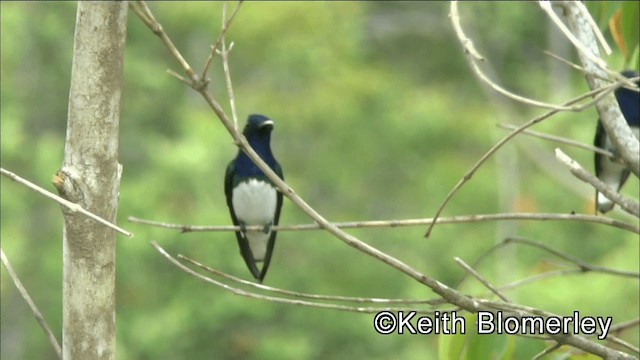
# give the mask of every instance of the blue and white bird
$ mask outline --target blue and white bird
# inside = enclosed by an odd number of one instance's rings
[[[621,162],[617,159],[617,155],[613,158],[597,153],[595,153],[595,172],[597,177],[606,184],[617,191],[624,185],[631,171]],[[640,139],[640,93],[632,90],[621,87],[615,91],[615,95],[623,115],[635,136]],[[594,143],[595,146],[609,151],[615,155],[617,152],[613,143],[606,133],[599,118],[598,121]],[[614,206],[613,202],[600,193],[596,191],[596,209],[603,214],[611,210]],[[622,73],[625,77],[630,78],[638,77],[639,73],[632,71],[623,71]],[[634,82],[638,85],[638,80]]]
[[[272,227],[278,224],[284,196],[243,151],[239,150],[235,159],[230,162],[226,169],[225,182],[225,193],[233,224],[241,227],[242,231],[236,232],[237,239],[241,254],[247,266],[257,281],[262,282],[268,269],[276,238],[276,231],[272,231]],[[272,120],[262,115],[253,114],[249,116],[243,133],[250,145],[260,157],[282,180],[283,172],[273,155],[270,146],[270,138],[274,125]],[[246,226],[261,226],[262,230],[246,230]],[[262,263],[261,269],[258,268],[258,263]]]

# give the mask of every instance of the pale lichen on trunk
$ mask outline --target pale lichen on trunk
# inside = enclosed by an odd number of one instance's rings
[[[117,211],[121,166],[118,162],[118,138],[122,72],[128,7],[126,2],[79,2],[77,13],[64,160],[61,168],[54,177],[53,183],[63,197],[114,223]],[[68,359],[114,359],[115,353],[115,231],[76,212],[64,211],[63,250],[63,358]]]
[[[613,92],[596,103],[597,110],[604,128],[616,147],[621,157],[630,169],[636,176],[640,176],[640,144],[625,121]],[[606,80],[610,77],[592,58],[600,59],[600,56],[595,35],[587,18],[588,14],[580,10],[577,3],[569,1],[562,1],[561,5],[569,27],[575,36],[594,57],[590,57],[582,51],[577,52],[582,66],[586,71],[586,79],[591,89],[596,89],[609,85]]]

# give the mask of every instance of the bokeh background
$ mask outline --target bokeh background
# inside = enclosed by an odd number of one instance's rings
[[[449,190],[490,146],[506,134],[496,123],[519,124],[544,112],[503,99],[482,87],[471,72],[448,19],[447,2],[250,2],[244,4],[226,37],[235,44],[229,58],[240,122],[250,113],[263,113],[276,121],[272,145],[289,185],[330,221],[419,218],[432,216]],[[250,278],[231,233],[180,233],[126,222],[127,216],[187,224],[231,224],[222,191],[225,166],[237,151],[228,134],[198,94],[166,73],[166,69],[180,70],[162,43],[130,12],[128,22],[120,139],[120,161],[124,167],[117,223],[136,234],[133,239],[117,238],[117,354],[120,359],[391,359],[437,359],[439,336],[377,335],[372,326],[372,315],[289,306],[235,296],[178,271],[154,251],[148,242],[156,240],[174,254],[181,253],[236,276]],[[1,166],[54,192],[49,180],[62,163],[76,6],[73,2],[1,2]],[[521,236],[541,242],[593,264],[638,271],[638,236],[614,228],[585,223],[525,221],[438,226],[428,240],[423,238],[426,227],[349,230],[354,235],[448,285],[455,285],[464,272],[452,260],[456,256],[470,263],[506,236]],[[508,89],[544,101],[560,103],[588,90],[582,75],[543,54],[545,48],[574,61],[576,57],[569,43],[555,30],[535,3],[461,3],[462,24],[488,61],[487,72]],[[530,138],[519,138],[499,151],[452,200],[443,216],[505,212],[594,213],[592,188],[576,180],[553,157],[557,146],[591,169],[591,152]],[[352,249],[323,231],[280,232],[266,284],[296,291],[349,296],[405,298],[433,298],[434,293],[395,270]],[[1,224],[2,247],[55,333],[61,338],[61,213],[58,205],[2,177]],[[561,314],[614,316],[614,323],[638,318],[638,280],[594,274],[580,274],[543,280],[506,292],[511,300]],[[153,2],[149,6],[194,69],[200,70],[219,32],[222,4],[199,2]],[[6,359],[54,359],[54,354],[37,323],[2,267],[1,304],[1,358]],[[510,245],[487,258],[477,269],[497,286],[564,266],[550,255],[531,248]],[[582,112],[561,114],[533,128],[591,144],[597,117],[594,108]],[[503,342],[484,351],[508,358],[529,358],[546,347],[544,342],[516,338],[506,356]],[[210,88],[225,108],[229,109],[220,59],[214,60]],[[285,224],[309,223],[309,219],[286,199],[280,221]],[[468,279],[460,288],[471,294],[484,294],[485,289]],[[617,51],[605,60],[615,69],[623,69],[623,56]],[[638,180],[632,176],[623,193],[638,198]],[[621,335],[637,346],[638,328]],[[617,210],[608,215],[634,224],[634,220]]]

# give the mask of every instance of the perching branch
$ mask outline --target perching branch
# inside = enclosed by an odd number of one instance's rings
[[[236,144],[260,169],[281,192],[320,226],[348,245],[357,249],[402,272],[420,283],[425,285],[449,303],[462,309],[472,312],[487,308],[498,309],[504,309],[507,313],[516,316],[528,312],[546,317],[554,315],[539,310],[524,306],[493,302],[480,299],[474,299],[451,288],[417,271],[401,261],[378,250],[341,230],[322,216],[297,195],[291,187],[277,176],[252,149],[242,134],[240,134],[218,103],[208,90],[206,81],[198,78],[193,72],[189,72],[190,68],[179,53],[162,29],[159,23],[151,16],[147,16],[150,12],[145,3],[141,1],[131,7],[155,34],[160,37],[182,66],[190,86],[200,93],[215,113]],[[178,261],[154,244],[156,248],[167,260],[184,271],[202,280],[213,284],[239,295],[297,305],[301,305],[307,301],[285,299],[269,296],[261,296],[232,287],[209,278],[195,272]],[[581,336],[573,335],[552,336],[558,341],[597,355],[614,358],[629,358],[628,355],[596,343],[592,342]],[[342,309],[328,304],[323,304],[317,307]],[[614,86],[593,92],[612,91]]]
[[[245,137],[236,130],[224,111],[208,90],[197,77],[163,30],[161,26],[151,14],[144,1],[139,1],[132,9],[154,33],[159,36],[174,56],[192,82],[192,88],[199,92],[215,113],[233,139],[235,144],[249,157],[283,194],[305,213],[326,230],[350,246],[402,272],[417,281],[427,286],[454,305],[477,312],[477,302],[473,302],[470,298],[419,272],[403,262],[361,241],[357,238],[341,230],[328,221],[298,196],[292,188],[276,175],[273,171],[255,152],[248,143]]]
[[[60,204],[73,212],[78,212],[130,238],[133,237],[133,234],[102,218],[84,209],[83,207],[76,203],[71,202],[40,187],[20,177],[14,173],[1,168],[0,169],[0,174],[7,177],[12,180],[31,189],[40,194]],[[60,183],[59,174],[57,174],[53,179],[54,184]]]
[[[62,351],[60,345],[52,331],[50,329],[46,321],[23,285],[10,263],[3,250],[0,247],[0,254],[1,260],[14,284],[22,297],[28,305],[43,330],[47,336],[58,358],[62,360]]]
[[[556,148],[556,158],[567,167],[571,172],[574,175],[579,179],[590,184],[614,203],[619,205],[625,211],[640,218],[640,203],[630,198],[628,198],[620,194],[608,186],[598,178],[587,171],[577,162],[568,156],[558,148]]]
[[[625,223],[611,218],[587,214],[565,214],[543,213],[504,213],[500,214],[484,214],[448,217],[437,218],[436,223],[444,225],[449,224],[470,223],[494,221],[521,221],[525,220],[542,221],[572,221],[587,222],[616,227],[634,233],[640,233],[640,229],[637,225]],[[431,224],[435,221],[431,217],[421,219],[387,220],[344,222],[332,223],[335,227],[343,229],[350,228],[376,228],[422,226]],[[239,226],[227,225],[215,226],[178,224],[153,221],[129,216],[127,221],[151,226],[177,230],[184,233],[189,232],[211,232],[215,231],[236,232],[241,230]],[[321,226],[317,224],[280,225],[271,227],[275,231],[296,231],[323,230]],[[261,230],[263,227],[246,225],[245,230]]]

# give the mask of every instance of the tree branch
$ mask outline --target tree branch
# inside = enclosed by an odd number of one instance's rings
[[[188,274],[201,280],[224,289],[236,295],[267,301],[291,305],[304,306],[327,309],[370,314],[382,311],[392,311],[407,310],[403,308],[387,307],[358,307],[317,302],[285,298],[259,294],[243,290],[218,281],[198,273],[183,264],[169,254],[153,240],[151,244],[162,256],[172,264]],[[432,313],[428,311],[423,311],[426,313]]]
[[[581,221],[616,227],[633,233],[640,234],[640,229],[637,225],[625,223],[611,218],[587,214],[565,214],[543,213],[501,213],[497,214],[482,214],[437,218],[436,223],[444,225],[445,224],[472,223],[494,221],[521,221],[525,220],[540,221]],[[241,230],[240,226],[226,225],[193,225],[168,223],[149,220],[129,216],[127,221],[151,226],[177,230],[184,232],[211,232],[215,231],[236,232]],[[343,229],[350,228],[374,228],[422,226],[431,224],[435,221],[431,218],[424,218],[420,219],[386,220],[361,221],[332,223],[335,227]],[[279,225],[271,227],[275,231],[299,231],[320,230],[324,229],[318,224]],[[262,230],[261,226],[246,226],[245,230]]]
[[[58,358],[62,360],[62,351],[60,345],[43,316],[35,304],[12,267],[3,250],[0,247],[0,254],[1,260],[14,284],[36,318],[40,326],[47,336]]]
[[[130,238],[133,237],[133,234],[102,218],[85,209],[77,203],[73,203],[38,186],[20,177],[14,173],[1,168],[0,169],[0,174],[7,177],[12,180],[31,189],[40,194],[56,202],[73,212],[78,212],[122,234]],[[59,174],[54,176],[53,181],[54,185],[62,182]]]
[[[202,95],[205,100],[216,114],[225,128],[233,138],[234,142],[259,168],[285,196],[323,228],[348,245],[396,269],[429,288],[450,303],[471,312],[477,312],[480,308],[492,307],[501,309],[505,308],[505,303],[495,303],[487,301],[474,299],[457,291],[434,279],[423,274],[401,261],[361,241],[357,238],[341,230],[322,216],[297,195],[291,187],[277,176],[262,160],[249,145],[245,137],[236,130],[233,124],[203,83],[199,81],[195,75],[190,75],[187,67],[182,66],[192,82],[192,87]],[[631,358],[627,355],[590,341],[581,336],[571,335],[555,336],[559,341],[598,355],[614,358]],[[256,298],[270,298],[282,303],[282,299],[271,297],[258,297],[254,294],[240,290],[206,277],[193,271],[170,256],[155,243],[154,247],[174,265],[204,281],[215,284],[236,294]],[[547,316],[553,315],[535,309],[519,306],[512,306],[509,308],[521,310],[526,309]],[[150,16],[154,21],[148,24],[151,30],[163,28]],[[177,51],[170,41],[162,40],[172,53]],[[287,299],[286,303],[299,305],[305,301]],[[159,36],[163,39],[169,39],[163,31]],[[340,309],[336,307],[331,307],[324,303],[322,307]],[[137,3],[146,8],[146,4],[141,1]],[[148,12],[148,8],[144,11]]]
[[[552,141],[571,146],[585,150],[598,153],[611,158],[615,156],[612,152],[593,146],[586,144],[567,138],[548,134],[531,130],[523,130],[522,133],[523,134],[547,140]],[[498,124],[499,127],[508,130],[514,130],[518,128],[517,126],[509,124]]]
[[[627,212],[640,218],[640,203],[632,199],[623,196],[608,186],[598,178],[587,171],[576,161],[572,159],[558,148],[556,148],[556,158],[568,168],[572,174],[582,181],[587,182],[613,202],[618,205]]]
[[[569,26],[575,38],[574,46],[579,50],[578,55],[584,69],[587,82],[591,89],[596,89],[608,84],[601,78],[609,78],[606,67],[602,65],[597,44],[590,24],[592,20],[587,12],[581,9],[577,1],[560,1],[556,3],[561,5]],[[633,134],[622,114],[615,96],[611,94],[596,102],[596,108],[605,129],[623,160],[636,177],[640,176],[640,144],[638,140]],[[620,74],[616,74],[620,82]]]
[[[430,299],[426,300],[422,299],[400,299],[378,298],[351,297],[303,293],[277,288],[254,282],[245,280],[212,268],[186,256],[178,253],[177,258],[192,264],[206,271],[226,279],[240,284],[258,289],[293,297],[330,301],[343,302],[388,304],[417,304],[440,305],[444,303],[441,299]]]

